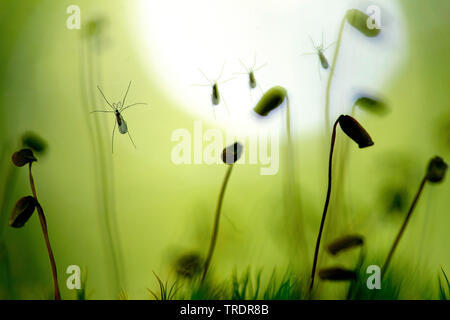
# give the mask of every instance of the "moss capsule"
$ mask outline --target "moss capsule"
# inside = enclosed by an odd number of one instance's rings
[[[254,108],[254,111],[258,114],[262,116],[267,116],[270,112],[278,107],[282,104],[285,99],[287,95],[287,90],[280,86],[275,86],[266,91],[257,104]]]

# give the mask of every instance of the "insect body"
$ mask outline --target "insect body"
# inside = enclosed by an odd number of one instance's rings
[[[252,72],[251,70],[249,73],[249,85],[251,89],[254,89],[257,85],[256,80],[254,74],[253,70]]]
[[[254,73],[267,65],[268,64],[264,64],[256,68],[255,69],[256,63],[256,55],[255,55],[253,67],[249,68],[240,60],[239,60],[242,65],[246,71],[247,72],[241,73],[235,73],[238,74],[243,74],[248,75],[248,80],[249,88],[252,89],[257,88],[255,87],[259,86],[256,80],[255,74]],[[260,87],[261,91],[263,90]]]
[[[210,84],[197,84],[193,86],[210,86],[212,90],[211,95],[211,100],[213,107],[218,105],[220,104],[221,100],[222,97],[222,101],[223,100],[228,113],[229,113],[229,111],[224,98],[221,95],[219,91],[219,84],[222,84],[229,81],[233,79],[233,78],[219,82],[220,79],[223,73],[225,63],[224,63],[221,71],[218,78],[215,80],[211,80],[199,69],[200,72],[209,83]],[[216,117],[215,114],[215,109],[213,108],[214,114],[214,118]]]
[[[122,115],[123,111],[131,107],[138,105],[144,105],[147,103],[136,103],[129,105],[125,106],[125,101],[129,90],[131,85],[131,80],[126,92],[123,100],[116,103],[109,103],[99,86],[97,87],[104,99],[108,105],[112,110],[95,110],[90,113],[95,113],[99,112],[104,113],[114,113],[115,118],[115,122],[112,134],[112,153],[114,150],[114,134],[117,126],[119,131],[121,134],[128,134],[131,141],[134,147],[136,147],[132,138],[129,132],[127,124],[125,120]]]
[[[328,61],[324,53],[324,51],[334,44],[334,43],[331,44],[324,48],[324,44],[323,35],[322,33],[322,43],[318,46],[315,45],[313,40],[310,38],[312,45],[315,50],[315,52],[312,52],[304,54],[305,55],[317,55],[319,59],[319,62],[321,66],[324,70],[327,70],[329,67],[330,66]],[[320,74],[320,68],[319,70],[319,76]]]
[[[317,54],[318,52],[319,59],[321,64],[324,69],[328,69],[329,68],[329,64],[325,56],[321,50],[317,49],[318,50]]]
[[[220,104],[220,95],[217,82],[213,82],[215,83],[212,86],[212,92],[211,96],[213,105],[217,105]]]
[[[123,117],[117,109],[113,112],[115,112],[116,119],[118,128],[120,133],[123,134],[129,133],[128,132],[128,128],[126,122]]]

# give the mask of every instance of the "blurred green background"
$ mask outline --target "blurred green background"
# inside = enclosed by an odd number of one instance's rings
[[[172,133],[177,127],[192,130],[194,116],[181,108],[152,71],[153,57],[148,55],[148,65],[143,66],[132,23],[135,1],[19,1],[0,2],[0,178],[0,299],[45,299],[51,297],[52,286],[49,262],[37,217],[33,216],[23,229],[12,229],[7,224],[10,211],[17,199],[30,193],[25,169],[13,168],[9,156],[20,147],[20,137],[27,131],[36,132],[48,142],[48,150],[33,167],[38,195],[46,213],[50,237],[56,259],[63,299],[75,299],[76,293],[65,288],[67,265],[79,265],[87,274],[87,297],[93,299],[116,299],[123,288],[131,299],[149,299],[147,288],[157,288],[153,270],[163,279],[175,279],[173,261],[180,254],[193,251],[206,254],[217,196],[225,169],[224,165],[176,165],[171,161]],[[361,151],[351,143],[346,164],[347,179],[339,191],[333,190],[324,243],[345,233],[361,233],[366,239],[369,264],[383,261],[422,177],[428,160],[435,155],[450,159],[449,58],[450,2],[446,0],[403,0],[398,3],[406,23],[407,54],[396,74],[383,84],[383,96],[391,111],[383,118],[357,110],[355,115],[365,126],[375,141],[375,147]],[[260,176],[258,166],[243,164],[235,168],[226,193],[218,242],[211,271],[216,281],[227,281],[235,267],[239,273],[249,266],[254,270],[262,268],[265,278],[275,269],[282,271],[289,267],[308,279],[326,188],[327,155],[329,144],[319,127],[313,134],[297,136],[295,140],[298,158],[301,213],[286,212],[283,202],[284,166],[276,176]],[[399,297],[409,299],[438,299],[438,275],[441,267],[450,272],[449,198],[450,184],[448,180],[439,185],[427,185],[391,265],[402,284]],[[128,113],[126,119],[137,146],[136,151],[125,136],[116,135],[114,155],[110,151],[113,116],[88,113],[103,106],[96,88],[99,83],[113,102],[121,99],[129,80],[133,80],[128,102],[147,102],[149,107],[139,107]],[[67,17],[66,9],[71,3],[82,7],[82,30],[68,30],[65,25]],[[320,289],[321,298],[341,298],[342,285],[323,283]],[[110,238],[105,229],[108,218],[115,250],[106,245]],[[318,265],[325,266],[336,262],[323,254]],[[336,150],[340,150],[345,137],[338,132]],[[351,267],[351,255],[338,262]],[[300,232],[307,239],[306,247],[300,245]],[[355,1],[355,7],[367,7]],[[342,163],[336,160],[335,169]]]

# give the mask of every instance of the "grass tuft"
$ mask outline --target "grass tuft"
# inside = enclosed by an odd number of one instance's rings
[[[262,270],[259,270],[256,274],[254,284],[251,275],[250,266],[239,279],[236,270],[233,272],[232,277],[231,300],[254,300],[258,299],[259,294],[261,285],[261,278]]]
[[[448,278],[443,268],[441,266],[441,270],[444,277],[446,283],[443,283],[442,284],[440,275],[438,274],[439,294],[439,299],[442,300],[450,300],[450,283]],[[446,289],[447,287],[447,291]]]
[[[158,276],[154,271],[153,273],[157,280],[159,285],[160,290],[159,295],[150,289],[148,287],[147,289],[151,295],[156,299],[154,300],[173,300],[176,294],[180,288],[180,286],[178,286],[178,281],[175,281],[169,288],[168,280],[164,283]]]

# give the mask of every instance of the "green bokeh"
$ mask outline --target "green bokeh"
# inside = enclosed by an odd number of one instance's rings
[[[132,5],[124,1],[79,1],[83,22],[98,21],[99,29],[68,30],[65,25],[69,1],[21,1],[0,2],[1,45],[0,50],[0,193],[5,211],[1,213],[0,240],[4,249],[0,262],[0,298],[50,298],[52,293],[50,267],[38,220],[35,215],[21,230],[7,227],[7,215],[17,199],[30,193],[25,170],[12,168],[10,156],[19,146],[21,135],[29,130],[39,134],[48,142],[48,152],[42,155],[34,168],[39,197],[47,215],[50,237],[55,254],[63,297],[68,300],[77,296],[66,288],[66,267],[73,264],[87,269],[87,298],[109,299],[118,297],[120,289],[124,289],[130,298],[149,298],[146,288],[155,288],[157,284],[153,270],[163,279],[174,279],[172,260],[180,253],[194,250],[206,255],[217,194],[225,171],[224,165],[175,166],[170,159],[172,147],[171,134],[177,128],[192,128],[193,118],[176,105],[160,86],[157,75],[141,65],[130,25],[123,17],[129,17]],[[361,152],[351,143],[346,164],[347,181],[339,191],[334,191],[325,233],[325,242],[343,234],[357,232],[366,237],[369,262],[383,260],[423,175],[428,159],[437,154],[450,160],[449,59],[450,1],[403,0],[399,3],[407,22],[407,55],[398,73],[385,84],[384,93],[391,112],[383,117],[355,111],[375,141],[375,147]],[[229,279],[234,268],[242,273],[248,265],[254,270],[264,267],[263,281],[267,281],[273,269],[284,270],[290,265],[307,279],[326,188],[326,154],[328,145],[318,132],[317,138],[305,138],[295,141],[300,154],[298,162],[303,218],[301,227],[297,218],[283,211],[283,167],[277,176],[261,176],[257,166],[243,165],[235,167],[225,198],[223,218],[212,271],[217,282]],[[401,298],[438,298],[437,275],[441,266],[450,273],[448,216],[450,184],[448,180],[440,185],[427,185],[392,264],[402,281]],[[147,101],[150,107],[137,108],[126,117],[138,148],[134,150],[126,136],[116,136],[114,155],[109,151],[113,118],[88,112],[102,103],[95,86],[100,84],[106,95],[116,101],[120,100],[130,79],[133,83],[128,98],[130,102]],[[108,208],[115,208],[112,220],[116,220],[118,233],[112,232],[116,243],[119,238],[121,247],[120,285],[115,281],[110,252],[105,249],[104,217],[101,212],[98,153],[105,158],[100,164],[108,178]],[[406,206],[395,214],[387,209],[394,193],[406,194]],[[342,285],[321,284],[321,297],[342,298]],[[305,231],[309,253],[298,244],[298,228]],[[338,132],[336,150],[344,148],[345,136]],[[337,261],[347,264],[355,258],[350,254]],[[324,254],[320,262],[323,266],[334,261]],[[338,154],[335,168],[341,164]],[[6,183],[15,180],[15,186]]]

